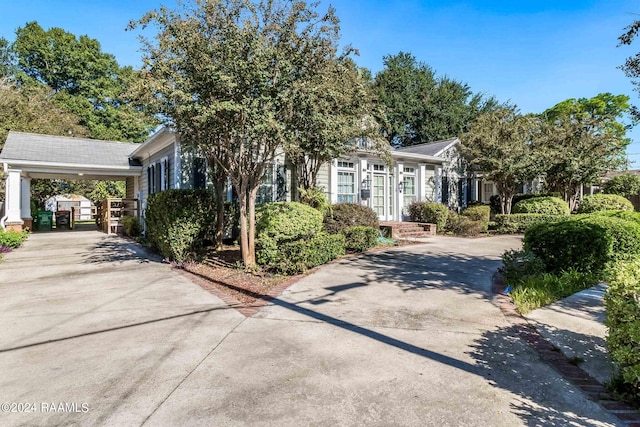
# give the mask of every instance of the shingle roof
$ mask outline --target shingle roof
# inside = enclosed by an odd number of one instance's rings
[[[140,144],[127,143],[81,138],[65,137],[17,132],[9,132],[4,147],[0,153],[0,160],[14,160],[101,166],[114,167],[128,167],[130,155]]]
[[[457,138],[450,138],[450,139],[415,145],[407,147],[403,147],[395,150],[395,151],[402,152],[418,154],[432,156],[439,156],[443,150],[456,141],[457,141]]]

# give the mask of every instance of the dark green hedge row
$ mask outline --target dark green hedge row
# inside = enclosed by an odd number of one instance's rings
[[[378,216],[374,210],[366,206],[354,203],[339,203],[331,206],[324,217],[324,228],[328,233],[333,234],[342,232],[346,227],[361,226],[366,226],[379,229],[379,221]]]
[[[547,196],[545,197],[535,197],[521,200],[514,204],[512,211],[513,214],[526,213],[531,213],[553,215],[570,215],[570,210],[568,205],[565,201],[558,197],[553,197]]]
[[[554,272],[571,269],[587,272],[598,272],[603,270],[608,262],[624,257],[640,253],[640,224],[618,218],[599,215],[579,215],[568,219],[552,223],[541,223],[530,226],[525,232],[524,243],[525,249],[532,252],[543,260],[549,272]]]
[[[367,226],[354,226],[343,229],[341,233],[345,236],[345,247],[346,251],[352,253],[363,252],[375,246],[376,246],[379,234],[379,229]]]
[[[429,223],[436,224],[437,231],[441,232],[445,231],[447,224],[447,218],[449,214],[449,210],[444,204],[433,202],[424,202],[418,201],[411,204],[408,209],[410,221],[415,222]]]
[[[607,276],[608,288],[605,296],[606,312],[606,324],[609,329],[607,340],[609,354],[617,369],[617,373],[623,384],[622,390],[618,390],[637,403],[640,402],[640,256],[628,261],[619,261],[612,265]]]
[[[495,216],[496,229],[498,233],[506,234],[519,233],[523,233],[531,226],[535,224],[555,222],[567,217],[562,215],[537,214],[533,213],[523,213],[521,214],[515,214],[505,215],[499,214]]]
[[[216,218],[215,200],[211,191],[204,189],[175,189],[157,193],[149,196],[145,213],[145,226],[146,236],[153,248],[166,258],[179,262],[193,260],[202,254],[205,246],[205,242],[211,239],[215,230]]]
[[[578,206],[577,213],[591,213],[599,211],[615,210],[624,211],[634,211],[633,205],[629,200],[622,196],[611,194],[596,194],[585,196]]]
[[[487,232],[489,223],[491,210],[489,205],[474,205],[468,207],[462,212],[462,216],[468,218],[472,221],[478,222],[480,232]]]

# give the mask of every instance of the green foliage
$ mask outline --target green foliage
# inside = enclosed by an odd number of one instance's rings
[[[460,215],[453,211],[449,211],[447,217],[445,230],[454,234],[464,236],[476,236],[485,230],[485,226],[488,227],[488,220],[486,223],[481,220],[473,220],[470,216]]]
[[[609,217],[613,217],[635,222],[640,224],[640,212],[632,211],[634,212],[628,211],[612,211],[598,211],[593,214],[600,215]]]
[[[609,330],[607,337],[607,343],[610,356],[616,367],[623,383],[622,392],[637,404],[640,403],[640,257],[636,257],[632,260],[615,262],[608,270],[607,281],[609,285],[605,297],[606,312],[607,314],[605,322]]]
[[[546,267],[543,261],[532,252],[521,250],[507,250],[502,256],[503,265],[499,270],[507,285],[511,285],[516,283],[524,277],[529,276],[541,275],[546,271]]]
[[[500,213],[507,214],[511,212],[511,203],[518,185],[534,178],[541,173],[540,167],[541,163],[538,161],[531,142],[539,125],[539,119],[531,115],[525,116],[519,114],[515,108],[502,108],[479,116],[467,132],[461,136],[462,148],[462,153],[472,168],[483,174],[483,179],[494,181],[497,187],[500,198]]]
[[[619,210],[620,211],[634,211],[633,204],[627,199],[622,196],[611,194],[596,194],[585,196],[578,206],[577,213],[589,213],[601,211]]]
[[[481,232],[487,232],[490,219],[491,207],[484,205],[476,205],[467,207],[462,213],[463,216],[468,218],[473,221],[478,221],[481,226]]]
[[[630,173],[625,173],[614,177],[603,183],[601,187],[602,192],[606,194],[615,194],[626,197],[639,194],[640,192],[640,176]]]
[[[462,133],[478,114],[496,107],[498,102],[493,98],[486,98],[479,94],[474,94],[466,84],[453,80],[445,76],[437,78],[434,71],[427,65],[419,61],[411,53],[400,52],[396,55],[387,55],[383,58],[384,69],[377,74],[373,83],[373,90],[384,110],[380,122],[386,124],[383,128],[386,139],[393,146],[407,146],[432,141],[447,139]]]
[[[567,271],[563,271],[556,275],[547,273],[536,275],[529,275],[521,278],[513,283],[510,295],[519,312],[525,314],[533,310],[547,305],[572,295],[583,290],[590,288],[598,283],[598,275],[591,273],[581,272],[573,269]]]
[[[447,224],[447,219],[449,214],[449,210],[444,204],[432,202],[424,202],[423,211],[423,216],[425,223],[431,223],[436,224],[436,228],[439,233],[445,231]]]
[[[123,216],[120,221],[123,227],[124,232],[126,235],[134,238],[140,236],[142,229],[139,221],[137,217],[129,216]]]
[[[620,68],[625,72],[626,76],[632,79],[632,83],[636,88],[637,91],[640,86],[640,80],[637,79],[640,77],[640,53],[635,53],[634,55],[627,58],[625,62]],[[631,24],[625,28],[625,32],[619,38],[620,44],[631,45],[638,34],[640,30],[640,20],[636,20]],[[634,107],[631,111],[632,116],[637,120],[640,116],[640,111]]]
[[[570,203],[570,209],[574,210],[582,184],[598,183],[603,172],[616,169],[626,162],[625,149],[629,142],[626,136],[626,126],[618,121],[627,114],[630,108],[628,95],[619,95],[615,96],[609,93],[602,93],[592,98],[568,99],[543,112],[544,121],[539,136],[543,163],[547,166],[545,177],[547,187],[561,192]]]
[[[324,215],[331,209],[331,204],[327,198],[324,192],[323,188],[314,187],[307,189],[301,187],[298,188],[299,196],[299,201],[318,210]]]
[[[54,92],[52,97],[57,105],[81,118],[81,124],[89,129],[93,138],[113,140],[128,140],[138,142],[144,141],[156,123],[153,119],[139,110],[132,108],[124,95],[135,75],[130,67],[119,67],[113,55],[102,52],[99,42],[86,36],[78,37],[60,28],[45,30],[36,22],[28,22],[25,26],[17,29],[13,50],[17,58],[17,77],[25,85],[45,85]]]
[[[575,269],[580,271],[597,273],[603,271],[608,262],[628,256],[640,253],[640,224],[618,218],[612,218],[600,215],[586,215],[551,223],[534,224],[526,230],[524,240],[525,249],[532,252],[543,260],[549,272],[557,272],[562,270]]]
[[[344,228],[341,232],[345,237],[345,248],[347,251],[352,253],[357,252],[364,252],[373,247],[377,244],[379,234],[379,230],[375,228],[366,226],[353,226]]]
[[[528,213],[519,214],[496,215],[495,218],[496,229],[498,233],[505,234],[523,233],[533,224],[556,222],[567,217],[563,215],[555,215]]]
[[[560,198],[556,197],[536,197],[519,201],[514,204],[512,212],[515,214],[524,213],[531,213],[551,215],[569,215],[570,213],[568,204]]]
[[[283,252],[286,245],[299,240],[309,240],[318,234],[322,229],[322,215],[318,210],[298,202],[278,202],[274,203],[268,203],[258,206],[256,214],[257,251],[256,255],[258,264],[275,267],[282,262]]]
[[[4,231],[0,228],[0,247],[4,247],[17,248],[25,241],[29,234],[28,232],[21,232],[10,230]]]
[[[301,273],[312,267],[324,264],[344,254],[345,252],[345,238],[343,234],[328,234],[324,232],[320,232],[313,237],[282,243],[274,257],[271,258],[267,266],[275,271],[285,274],[296,274]]]
[[[414,201],[409,205],[407,209],[409,214],[409,220],[413,222],[418,222],[425,223],[424,214],[424,203],[426,202],[420,201]]]
[[[239,210],[236,202],[224,202],[224,207],[223,238],[227,240],[232,242],[236,240],[239,234]]]
[[[379,221],[378,216],[374,210],[366,206],[353,203],[339,203],[332,205],[331,211],[324,215],[324,227],[327,232],[331,234],[340,233],[344,228],[355,226],[366,226],[379,229]]]
[[[195,259],[203,253],[205,241],[211,238],[215,230],[216,216],[215,202],[212,192],[203,188],[195,190],[167,190],[149,196],[147,207],[145,211],[146,237],[155,249],[166,258],[179,262],[183,262]]]

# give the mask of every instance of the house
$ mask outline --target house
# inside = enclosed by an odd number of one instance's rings
[[[175,133],[163,127],[142,144],[135,144],[14,132],[10,132],[0,155],[0,162],[8,176],[6,182],[6,212],[0,223],[3,227],[18,228],[31,225],[30,182],[31,178],[118,180],[126,181],[126,198],[139,199],[144,212],[149,195],[169,189],[190,188],[205,188],[209,184],[206,159],[192,148],[181,144]],[[404,221],[407,216],[407,208],[413,201],[426,200],[445,203],[454,210],[464,207],[471,201],[489,202],[489,198],[495,193],[495,185],[483,181],[468,171],[457,151],[459,140],[454,138],[391,150],[391,166],[372,153],[363,149],[323,166],[318,176],[317,185],[325,191],[328,199],[333,203],[343,202],[360,203],[371,207],[378,215],[381,221]],[[297,196],[295,174],[284,153],[280,153],[269,167],[259,191],[258,202],[283,201],[295,200]],[[227,184],[227,199],[231,200],[234,192]]]

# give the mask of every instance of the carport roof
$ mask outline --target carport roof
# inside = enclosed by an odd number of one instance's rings
[[[3,149],[0,155],[0,162],[12,163],[16,161],[56,163],[100,166],[105,167],[120,167],[129,168],[129,155],[140,145],[137,144],[79,138],[46,135],[16,132],[9,132]]]

